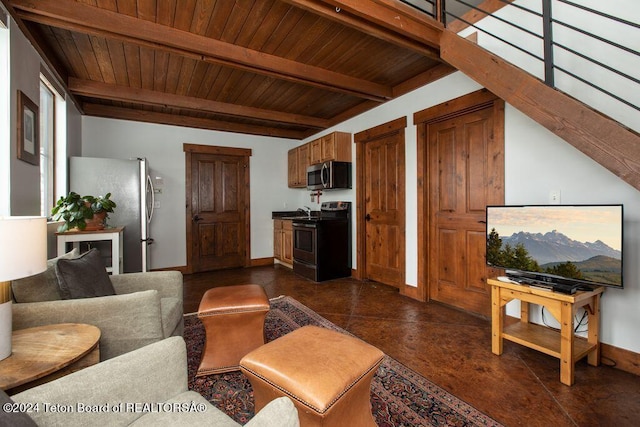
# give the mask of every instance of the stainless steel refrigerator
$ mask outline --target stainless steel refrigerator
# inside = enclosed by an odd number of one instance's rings
[[[111,193],[111,199],[116,202],[117,206],[109,216],[107,222],[108,226],[125,226],[124,237],[123,271],[127,273],[132,272],[147,272],[150,268],[150,252],[148,246],[153,243],[150,233],[150,224],[153,216],[154,192],[152,181],[149,175],[148,163],[145,158],[129,159],[118,159],[83,157],[70,157],[70,190],[82,195],[91,195],[96,196]],[[110,257],[110,245],[97,242],[90,245],[98,248],[105,258]]]

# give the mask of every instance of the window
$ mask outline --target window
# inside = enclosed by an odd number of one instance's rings
[[[40,74],[40,103],[39,107],[40,117],[40,173],[41,205],[41,215],[48,216],[59,194],[61,188],[57,181],[60,175],[60,160],[65,158],[66,122],[66,107],[64,97],[58,92],[45,75]],[[57,141],[63,141],[60,145]]]
[[[40,170],[41,212],[42,216],[48,216],[54,203],[54,185],[55,169],[54,165],[55,147],[55,96],[53,90],[48,87],[44,80],[41,80],[40,87]]]

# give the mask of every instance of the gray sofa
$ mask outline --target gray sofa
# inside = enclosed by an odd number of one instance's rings
[[[39,426],[143,426],[206,426],[229,427],[239,425],[204,399],[201,395],[187,389],[187,358],[184,340],[180,337],[172,337],[161,341],[12,396],[14,402],[32,410],[28,415]],[[294,427],[299,425],[297,410],[288,397],[282,397],[269,403],[245,425],[251,427]],[[20,425],[18,420],[9,420],[10,414],[0,412],[0,425],[4,414],[9,425]],[[49,404],[48,408],[67,408],[64,412],[45,411],[44,403]],[[34,410],[36,404],[40,405],[38,411]]]
[[[183,313],[183,281],[181,272],[171,271],[121,274],[109,276],[117,295],[76,299],[62,300],[59,292],[55,270],[57,259],[49,260],[46,272],[24,279],[12,281],[13,301],[13,330],[57,323],[84,323],[94,325],[101,330],[100,347],[100,360],[106,360],[171,336],[182,336],[184,328]],[[72,258],[77,256],[77,252],[71,252],[63,257]]]

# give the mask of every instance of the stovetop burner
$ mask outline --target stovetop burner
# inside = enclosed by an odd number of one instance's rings
[[[322,202],[321,209],[319,215],[312,216],[304,218],[298,218],[294,219],[294,226],[296,223],[305,224],[312,224],[325,221],[345,221],[349,219],[350,213],[351,202],[337,201],[332,202]]]

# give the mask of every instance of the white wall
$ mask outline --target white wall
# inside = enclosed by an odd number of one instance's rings
[[[155,241],[151,247],[151,269],[186,266],[185,155],[183,149],[183,143],[251,149],[250,168],[251,258],[273,257],[273,222],[271,218],[271,211],[297,209],[297,191],[287,189],[287,151],[298,143],[287,139],[262,137],[181,127],[96,118],[85,116],[82,120],[82,156],[114,158],[146,157],[149,161],[152,177],[162,177],[164,181],[163,193],[155,195],[160,207],[155,211],[150,233]]]
[[[10,125],[9,130],[9,144],[0,144],[1,154],[3,159],[1,173],[3,177],[0,181],[0,187],[3,211],[12,215],[40,215],[40,171],[38,167],[17,159],[16,146],[16,125]],[[10,123],[15,124],[17,120],[17,91],[21,90],[38,106],[40,101],[40,70],[44,62],[13,20],[10,18],[9,78],[10,82],[9,93],[9,111]],[[81,141],[81,132],[80,113],[72,102],[66,102],[66,140],[59,140],[55,142],[62,147],[62,152],[79,153]],[[57,166],[58,178],[58,186],[66,186],[66,162],[63,155],[62,160]],[[4,181],[8,176],[9,182],[8,188]],[[9,207],[5,206],[8,200]],[[9,165],[8,170],[5,165]]]
[[[34,104],[39,105],[40,82],[39,78],[41,61],[39,55],[23,35],[14,21],[10,20],[10,104],[10,123],[17,123],[17,90],[22,91]],[[10,209],[11,215],[40,215],[40,184],[39,167],[18,159],[16,141],[17,135],[16,126],[10,126],[10,159],[11,163],[10,174]]]

